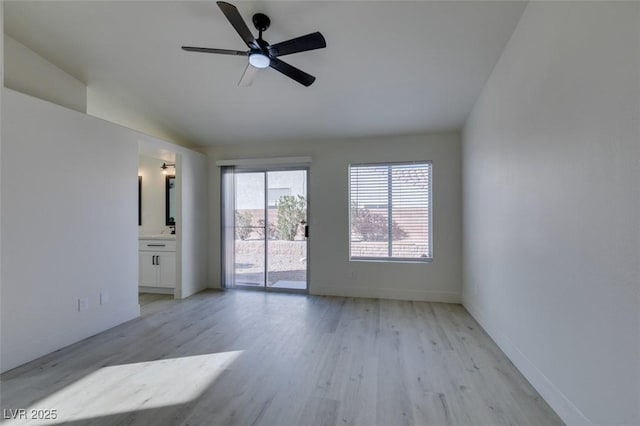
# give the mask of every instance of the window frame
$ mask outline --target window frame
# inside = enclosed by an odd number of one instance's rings
[[[407,263],[431,263],[434,257],[433,240],[433,163],[430,159],[420,161],[392,162],[367,162],[349,163],[348,168],[348,230],[349,262],[374,262]],[[353,256],[352,251],[352,187],[351,183],[352,179],[352,168],[357,167],[382,167],[404,166],[406,165],[421,165],[428,166],[428,181],[427,196],[429,201],[428,206],[428,221],[427,225],[428,233],[428,245],[429,249],[427,257],[407,257],[387,256],[383,257],[365,256]],[[392,252],[393,240],[391,239],[392,227],[388,225],[389,239],[389,251]],[[393,204],[389,202],[388,207],[389,211],[393,212]],[[389,216],[393,222],[393,215]]]

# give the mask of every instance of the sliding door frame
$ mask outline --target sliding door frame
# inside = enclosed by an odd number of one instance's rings
[[[255,291],[308,294],[310,287],[310,268],[309,257],[310,249],[309,236],[305,237],[305,279],[306,289],[273,288],[268,286],[269,265],[268,260],[269,238],[268,229],[269,225],[268,192],[268,172],[289,171],[305,171],[305,179],[304,186],[306,190],[306,217],[307,227],[310,221],[309,170],[309,165],[280,165],[276,166],[233,166],[234,191],[232,211],[235,212],[235,175],[242,173],[264,173],[264,218],[265,228],[264,251],[264,278],[262,286],[238,286],[234,284],[228,287],[227,282],[229,275],[227,258],[229,249],[229,243],[227,239],[232,238],[233,252],[235,258],[235,214],[233,214],[233,223],[234,235],[229,236],[226,229],[228,226],[226,222],[229,206],[225,206],[225,200],[229,200],[228,187],[225,188],[224,173],[221,169],[221,251],[222,259],[221,278],[222,288],[227,289]],[[233,268],[235,273],[235,265]]]

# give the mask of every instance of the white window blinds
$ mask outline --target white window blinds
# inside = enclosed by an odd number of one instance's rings
[[[432,167],[430,162],[417,162],[413,163],[353,164],[349,168],[350,208],[350,259],[355,260],[393,260],[428,261],[432,259],[431,228],[431,171]]]

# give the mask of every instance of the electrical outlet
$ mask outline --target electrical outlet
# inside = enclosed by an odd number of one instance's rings
[[[110,298],[109,293],[106,291],[102,291],[100,294],[100,304],[103,305],[109,302]]]
[[[88,302],[88,297],[83,297],[78,299],[78,311],[81,311],[88,310],[89,307]]]

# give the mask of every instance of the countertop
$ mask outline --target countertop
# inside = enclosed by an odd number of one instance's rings
[[[139,240],[175,240],[177,235],[173,234],[153,234],[151,235],[141,235],[139,236]]]

